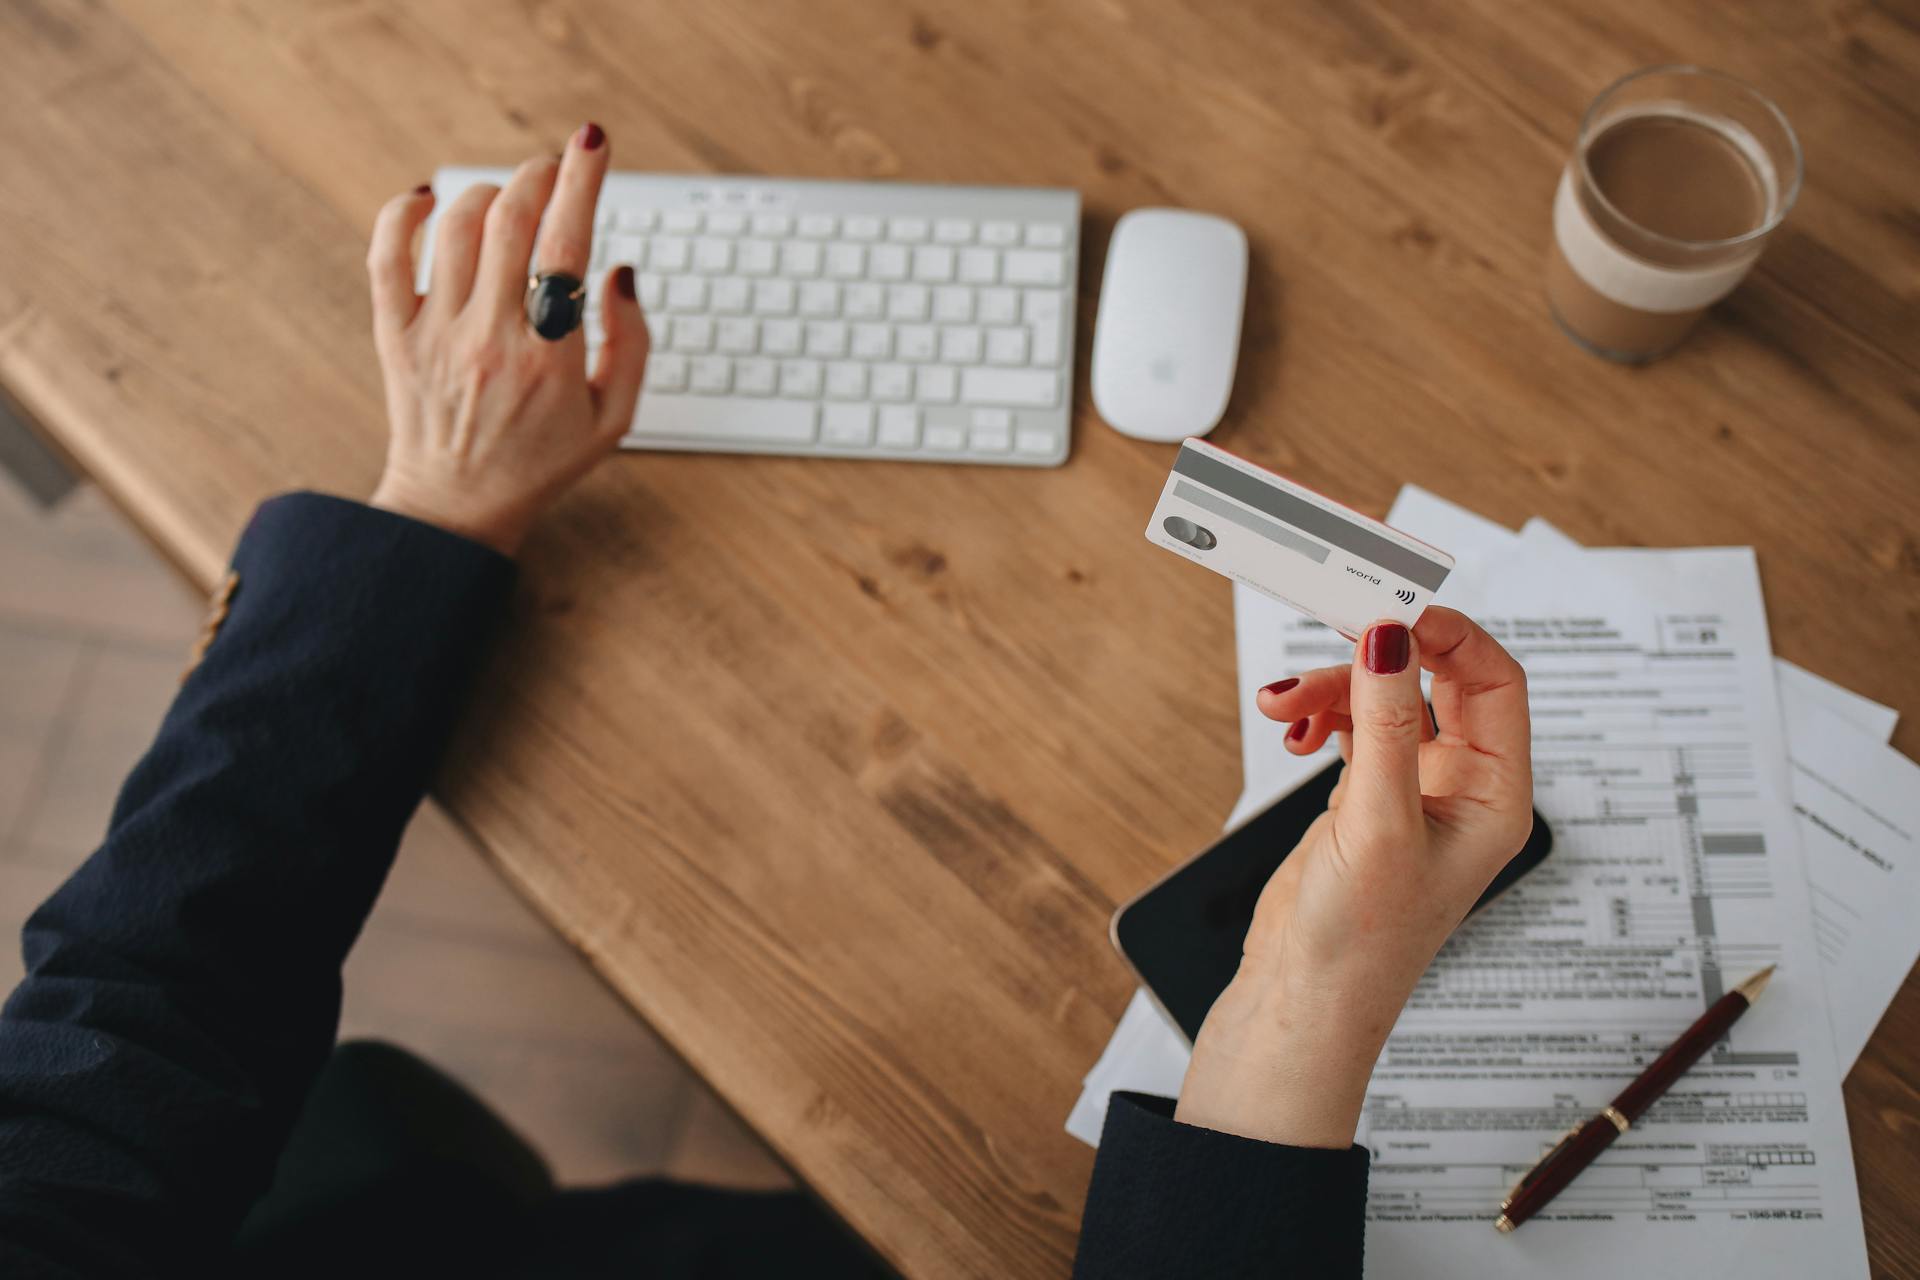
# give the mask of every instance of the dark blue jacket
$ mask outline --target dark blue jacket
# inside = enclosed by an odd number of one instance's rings
[[[342,964],[381,888],[405,825],[426,790],[513,581],[513,563],[484,547],[420,523],[337,499],[298,493],[263,504],[236,550],[229,612],[120,795],[103,845],[29,920],[23,938],[28,974],[0,1012],[0,1277],[201,1275],[216,1271],[243,1216],[268,1185],[277,1155],[336,1034]],[[1090,1192],[1076,1274],[1087,1276],[1358,1274],[1366,1164],[1364,1152],[1297,1151],[1176,1124],[1167,1101],[1126,1096],[1113,1105]]]

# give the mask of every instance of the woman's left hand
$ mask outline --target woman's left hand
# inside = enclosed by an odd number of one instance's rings
[[[554,342],[536,335],[524,314],[529,268],[585,278],[590,256],[595,206],[610,157],[606,136],[596,124],[575,131],[562,157],[537,157],[520,165],[504,189],[482,184],[467,189],[439,214],[429,292],[416,296],[412,240],[435,204],[426,186],[391,200],[379,215],[368,257],[376,347],[384,376],[390,436],[385,470],[371,504],[435,524],[512,555],[541,511],[613,450],[631,423],[649,353],[649,339],[629,266],[609,273],[602,309],[605,337],[597,368],[588,375],[584,336],[578,329]]]

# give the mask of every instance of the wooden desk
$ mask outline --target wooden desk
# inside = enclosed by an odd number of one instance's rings
[[[1255,262],[1238,393],[1218,441],[1377,513],[1412,479],[1510,524],[1542,512],[1585,541],[1758,546],[1779,652],[1907,712],[1897,745],[1920,755],[1920,267],[1916,27],[1887,7],[1620,3],[1612,20],[1485,0],[1329,5],[1103,3],[515,4],[15,0],[0,17],[0,377],[196,581],[211,584],[254,502],[289,485],[366,494],[381,463],[383,427],[360,262],[373,210],[444,161],[506,161],[556,144],[583,118],[603,122],[621,167],[1068,184],[1086,195],[1081,368],[1107,231],[1127,207],[1178,202],[1219,211],[1248,228]],[[561,507],[528,551],[516,622],[445,779],[445,801],[518,886],[842,1214],[912,1276],[1055,1276],[1067,1271],[1092,1156],[1060,1127],[1131,986],[1105,939],[1110,908],[1214,833],[1238,790],[1229,592],[1139,538],[1171,450],[1122,440],[1096,421],[1083,390],[1071,464],[1045,472],[661,455],[621,456]],[[1593,361],[1555,333],[1541,301],[1551,188],[1585,102],[1629,67],[1683,59],[1718,65],[1765,86],[1800,129],[1810,159],[1807,192],[1755,277],[1678,357],[1637,372]],[[1911,980],[1847,1087],[1873,1257],[1886,1274],[1920,1273],[1920,991]]]

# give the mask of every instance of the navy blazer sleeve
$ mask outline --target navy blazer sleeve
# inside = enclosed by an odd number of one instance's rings
[[[1112,1095],[1090,1187],[1074,1271],[1077,1280],[1121,1280],[1176,1277],[1325,1278],[1360,1276],[1369,1154],[1358,1145],[1340,1150],[1289,1147],[1184,1124],[1173,1119],[1174,1100],[1124,1092]]]
[[[238,579],[225,621],[121,792],[103,845],[26,923],[26,977],[0,1011],[0,1275],[171,1276],[215,1272],[248,1205],[264,1190],[297,1111],[337,1032],[341,965],[386,876],[402,831],[431,777],[487,638],[510,593],[514,566],[496,552],[427,525],[339,499],[299,493],[264,503],[234,553]]]

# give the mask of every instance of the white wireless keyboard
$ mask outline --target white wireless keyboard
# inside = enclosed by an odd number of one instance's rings
[[[1068,457],[1079,197],[1069,190],[609,173],[597,212],[586,327],[589,352],[600,348],[600,293],[609,268],[631,263],[654,340],[645,389],[626,447],[1054,466]],[[476,182],[504,182],[507,169],[445,168],[433,180],[439,208]]]

